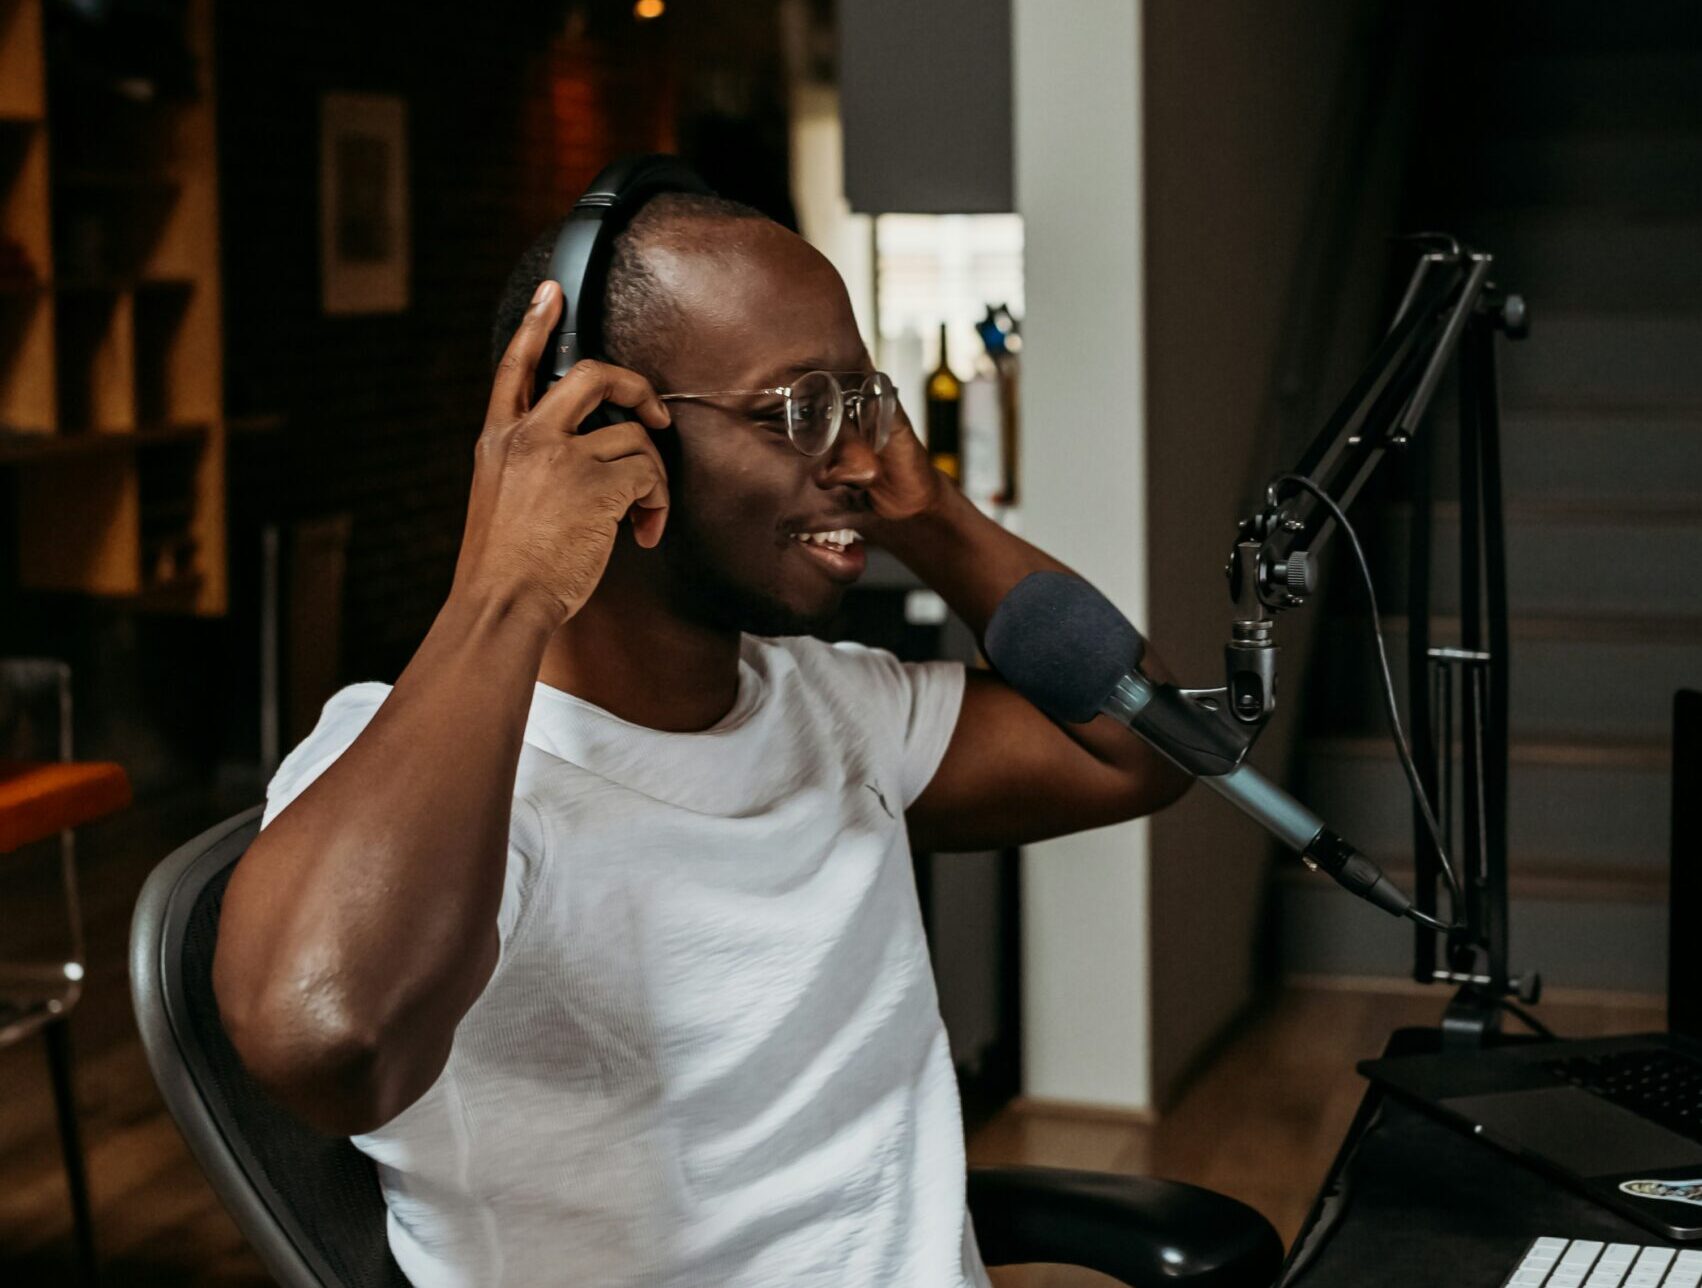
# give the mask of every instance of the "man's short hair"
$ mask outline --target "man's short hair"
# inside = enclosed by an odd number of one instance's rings
[[[645,254],[646,248],[669,241],[690,240],[702,244],[715,222],[769,219],[765,214],[749,205],[719,196],[685,193],[662,193],[648,200],[614,241],[605,287],[603,322],[603,358],[636,371],[657,384],[660,364],[665,359],[679,317],[676,304],[665,295]],[[538,237],[522,256],[507,279],[494,317],[491,341],[492,369],[499,363],[548,269],[561,225],[557,224]]]

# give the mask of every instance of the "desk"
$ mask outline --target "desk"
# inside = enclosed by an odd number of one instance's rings
[[[1434,1288],[1501,1288],[1532,1238],[1545,1235],[1676,1247],[1492,1147],[1440,1123],[1368,1084],[1362,1104],[1290,1254],[1280,1288]],[[1394,1055],[1437,1049],[1437,1032],[1431,1029],[1402,1029],[1393,1034],[1384,1054]]]

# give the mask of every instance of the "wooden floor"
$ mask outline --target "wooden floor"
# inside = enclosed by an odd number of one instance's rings
[[[270,1283],[194,1166],[156,1092],[137,1037],[129,1003],[126,955],[131,907],[148,871],[174,847],[251,802],[247,799],[210,800],[199,794],[92,824],[78,834],[88,945],[86,986],[71,1023],[97,1244],[106,1288],[256,1287]],[[0,1285],[61,1288],[74,1282],[70,1224],[43,1044],[38,1036],[0,1052]],[[58,929],[50,853],[2,856],[0,921],[8,958],[18,936],[48,938]]]
[[[1359,1100],[1363,1084],[1352,1069],[1357,1058],[1377,1053],[1391,1028],[1435,1022],[1442,996],[1295,987],[1246,1023],[1168,1115],[1155,1125],[1026,1105],[1006,1109],[972,1136],[969,1155],[974,1163],[1027,1163],[1143,1173],[1191,1181],[1242,1199],[1260,1210],[1291,1241]],[[268,1282],[193,1165],[152,1086],[130,1016],[124,957],[130,909],[147,870],[174,846],[245,803],[198,798],[142,810],[85,830],[82,840],[90,946],[87,990],[72,1022],[98,1244],[108,1288],[253,1288]],[[0,1052],[0,1284],[20,1288],[71,1283],[69,1223],[43,1051],[39,1038]],[[1664,1017],[1648,1002],[1544,1004],[1543,1017],[1562,1034],[1581,1035],[1660,1028]],[[1077,1269],[1031,1267],[995,1272],[1000,1288],[1085,1288],[1113,1281]],[[32,933],[50,930],[48,886],[28,883],[21,898],[9,884],[2,924],[14,943],[20,918]]]

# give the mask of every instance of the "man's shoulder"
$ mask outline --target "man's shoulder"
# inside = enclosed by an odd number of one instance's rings
[[[809,635],[787,635],[768,637],[746,636],[749,645],[770,657],[781,657],[805,673],[822,673],[855,678],[874,670],[891,672],[902,668],[902,664],[894,654],[887,650],[848,640],[830,641]]]
[[[284,758],[274,773],[267,788],[268,799],[274,806],[268,813],[275,813],[281,800],[292,798],[352,744],[390,693],[392,685],[370,680],[341,688],[327,700],[313,729]]]
[[[758,664],[772,682],[778,678],[781,690],[795,690],[824,702],[836,719],[880,723],[901,717],[908,708],[915,680],[914,668],[888,650],[852,641],[826,641],[815,636],[762,637],[754,641],[766,653]]]
[[[391,684],[375,680],[353,683],[338,690],[327,699],[321,714],[321,723],[328,717],[354,711],[375,711],[389,695],[393,688]]]
[[[309,759],[330,744],[341,742],[345,746],[363,729],[391,692],[392,685],[378,681],[367,681],[348,685],[334,693],[325,703],[315,726],[280,765],[280,773],[294,761]]]

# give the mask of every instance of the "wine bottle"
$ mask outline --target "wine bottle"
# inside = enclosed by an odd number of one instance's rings
[[[939,362],[928,378],[926,389],[926,416],[927,446],[931,460],[935,467],[955,481],[961,481],[960,426],[962,387],[949,365],[946,345],[947,325],[942,322],[939,329]]]

